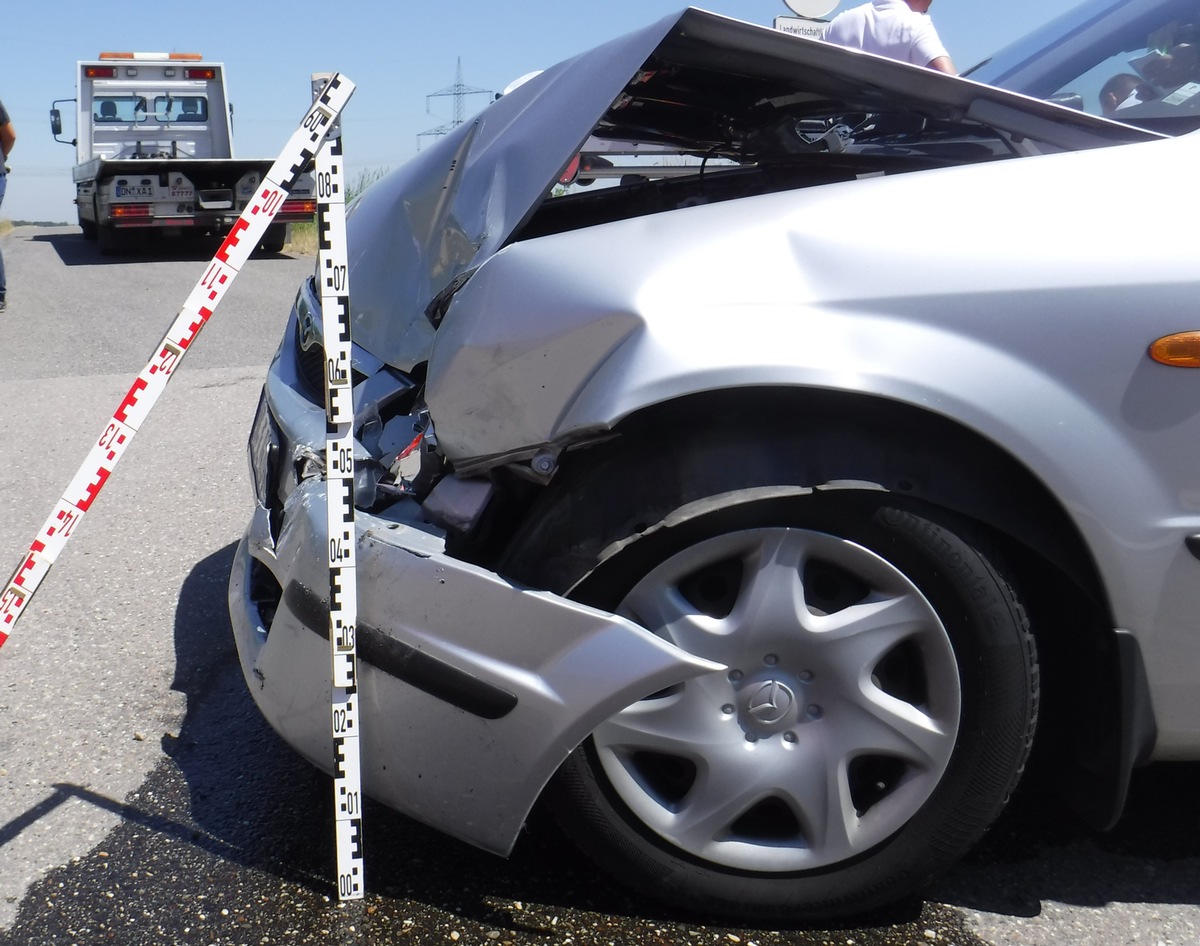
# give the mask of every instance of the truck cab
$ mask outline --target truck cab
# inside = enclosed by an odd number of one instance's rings
[[[111,53],[103,54],[101,63],[82,63],[78,115],[77,163],[83,164],[95,158],[113,159],[154,157],[233,158],[233,148],[222,65],[202,62],[197,54],[170,54],[166,61],[148,61],[131,52],[123,61]]]

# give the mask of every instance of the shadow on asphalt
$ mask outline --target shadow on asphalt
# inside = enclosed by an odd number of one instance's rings
[[[95,240],[86,240],[77,228],[58,232],[36,234],[28,238],[32,242],[50,243],[65,266],[121,265],[155,261],[205,261],[212,257],[221,244],[222,239],[209,237],[165,237],[140,245],[132,244],[124,251],[106,255],[101,253]],[[259,251],[254,254],[254,259],[291,258],[288,253],[267,253]]]
[[[1111,903],[1200,905],[1200,818],[1196,804],[1200,763],[1160,763],[1135,771],[1124,815],[1111,832],[1091,831],[1072,816],[1058,800],[1030,791],[1019,792],[984,840],[931,893],[943,903],[991,913],[1029,917],[1039,915],[1045,900],[1082,907],[1101,907]]]
[[[175,626],[176,668],[172,688],[186,696],[186,714],[177,736],[163,736],[163,752],[176,763],[188,796],[182,808],[197,828],[196,839],[204,848],[243,865],[269,869],[293,880],[309,880],[322,868],[304,857],[306,851],[324,847],[315,842],[328,814],[314,801],[324,778],[281,741],[259,715],[242,678],[227,610],[227,584],[235,548],[232,544],[198,563],[181,586]]]

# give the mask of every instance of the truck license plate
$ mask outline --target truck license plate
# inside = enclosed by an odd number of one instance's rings
[[[153,186],[145,185],[130,186],[116,185],[116,197],[153,197]]]

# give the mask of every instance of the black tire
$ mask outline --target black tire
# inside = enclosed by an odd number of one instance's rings
[[[288,234],[288,226],[284,224],[274,224],[268,227],[260,244],[260,251],[264,254],[277,254],[282,252],[287,242]]]
[[[549,789],[547,800],[565,831],[600,864],[635,888],[687,909],[732,916],[826,919],[882,907],[916,891],[962,856],[994,820],[1019,779],[1031,745],[1038,705],[1037,655],[1022,606],[983,530],[940,509],[857,484],[791,484],[779,475],[790,455],[802,467],[806,461],[790,442],[749,437],[738,447],[729,442],[721,465],[683,442],[629,452],[566,474],[510,551],[505,568],[523,580],[630,617],[676,644],[731,668],[649,697],[603,724],[566,762]],[[827,628],[860,628],[842,641]]]
[[[119,253],[124,248],[124,238],[113,225],[99,225],[96,230],[98,249],[102,255],[109,256]]]

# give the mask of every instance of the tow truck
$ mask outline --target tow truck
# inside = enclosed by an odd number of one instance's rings
[[[104,52],[95,60],[77,62],[75,98],[55,100],[49,113],[54,140],[76,147],[76,163],[72,170],[79,225],[85,238],[97,240],[101,253],[112,254],[136,242],[149,245],[148,236],[223,235],[239,216],[274,160],[234,158],[231,109],[226,92],[224,65],[193,53]],[[316,204],[311,176],[304,175],[280,209],[260,246],[265,252],[279,252],[289,237],[289,224],[314,220]],[[76,136],[63,138],[63,107],[74,103]]]

